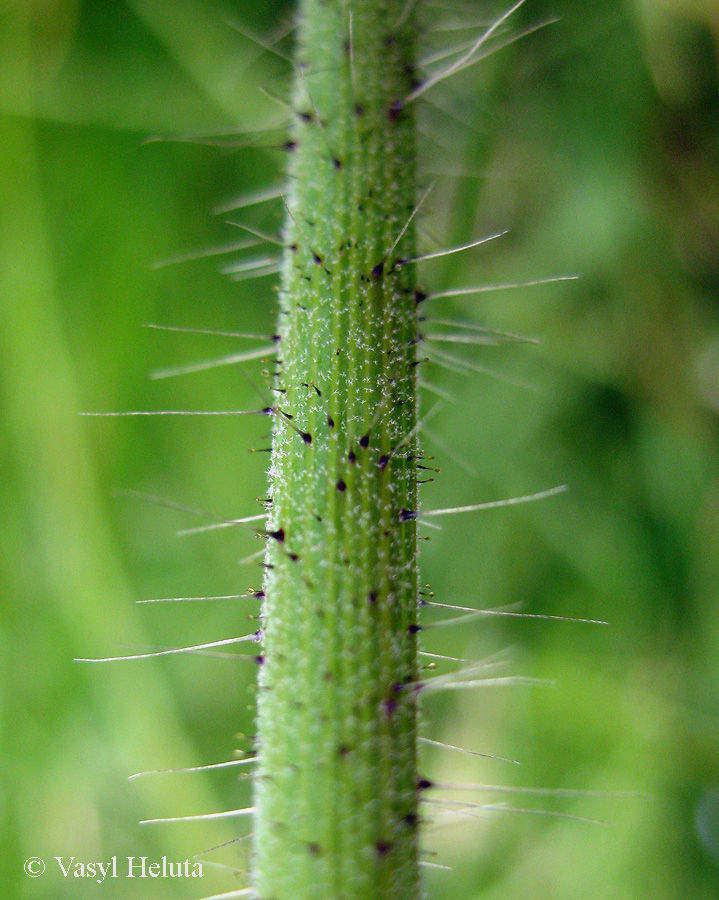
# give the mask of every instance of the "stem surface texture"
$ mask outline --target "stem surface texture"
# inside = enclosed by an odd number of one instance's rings
[[[412,107],[402,103],[412,90],[415,29],[405,0],[302,0],[295,57],[292,130],[280,306],[272,455],[258,716],[259,763],[255,783],[253,886],[259,900],[414,900],[420,897],[417,834],[419,820],[416,760],[417,606],[417,356],[418,324],[414,258],[415,143]]]

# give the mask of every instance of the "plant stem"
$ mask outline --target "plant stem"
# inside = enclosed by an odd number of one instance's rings
[[[295,64],[293,128],[279,319],[279,345],[263,619],[264,641],[258,704],[259,765],[255,783],[254,888],[260,900],[413,900],[420,896],[417,841],[418,785],[416,768],[417,596],[417,387],[416,383],[417,299],[414,270],[415,242],[412,215],[416,204],[413,112],[401,102],[412,90],[414,28],[405,0],[301,0]]]

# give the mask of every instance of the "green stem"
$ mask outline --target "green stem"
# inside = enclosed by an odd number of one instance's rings
[[[409,222],[416,204],[413,112],[401,103],[412,89],[414,27],[404,0],[302,0],[294,82],[294,123],[279,326],[279,351],[264,610],[264,643],[258,705],[259,766],[255,784],[254,890],[261,900],[358,900],[376,898],[411,900],[420,896],[417,847],[418,793],[416,766],[417,596],[417,426],[416,343],[418,336],[414,263],[400,264],[415,255],[414,228]]]

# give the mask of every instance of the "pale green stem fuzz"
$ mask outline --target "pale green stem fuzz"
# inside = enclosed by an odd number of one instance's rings
[[[412,107],[402,103],[412,90],[415,29],[405,0],[302,0],[295,58],[294,113],[280,299],[279,338],[263,616],[263,651],[258,700],[259,765],[255,781],[254,893],[261,900],[415,900],[420,896],[417,837],[419,813],[416,755],[417,614],[418,600],[417,549],[417,295],[414,258],[415,143]]]

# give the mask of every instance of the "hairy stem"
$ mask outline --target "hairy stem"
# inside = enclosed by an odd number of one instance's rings
[[[413,22],[405,0],[301,0],[293,96],[294,116],[280,304],[279,345],[263,623],[264,641],[258,704],[259,766],[255,784],[254,890],[260,900],[348,900],[418,898],[418,785],[416,767],[417,596],[417,413],[416,358],[417,326],[413,213],[416,206],[414,128],[411,106],[402,104],[413,88]]]

